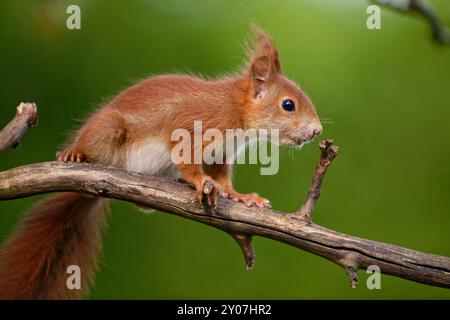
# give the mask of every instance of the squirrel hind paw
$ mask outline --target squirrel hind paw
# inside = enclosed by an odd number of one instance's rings
[[[67,149],[57,153],[56,156],[57,160],[65,162],[85,162],[85,155],[81,152],[74,150]]]
[[[231,192],[230,189],[227,193],[228,198],[236,202],[240,202],[245,204],[246,206],[251,207],[253,206],[259,208],[271,208],[271,205],[269,200],[259,196],[259,195],[255,193],[247,194],[241,194],[237,192],[232,190]]]

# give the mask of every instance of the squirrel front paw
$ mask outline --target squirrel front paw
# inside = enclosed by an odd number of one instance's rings
[[[84,162],[85,160],[85,156],[83,153],[76,150],[68,149],[64,150],[59,152],[57,152],[56,156],[57,160],[67,162],[71,161],[72,162]]]
[[[216,207],[219,196],[223,193],[223,187],[212,178],[210,177],[204,177],[204,178],[195,183],[194,184],[196,191],[196,198],[200,203],[204,201],[211,207]]]

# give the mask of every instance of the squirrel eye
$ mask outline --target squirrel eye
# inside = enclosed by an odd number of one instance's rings
[[[295,103],[290,99],[286,99],[282,101],[282,106],[284,110],[291,112],[295,110]]]

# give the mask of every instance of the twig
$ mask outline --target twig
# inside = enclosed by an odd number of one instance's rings
[[[316,168],[314,176],[308,193],[303,204],[298,211],[294,216],[298,216],[299,218],[304,220],[308,223],[311,223],[311,216],[314,209],[317,201],[320,196],[322,182],[326,173],[326,172],[332,161],[337,155],[339,151],[339,146],[333,146],[334,141],[330,139],[319,142],[319,146],[321,150],[321,156]]]
[[[404,13],[412,12],[416,13],[422,17],[427,21],[430,26],[433,40],[439,44],[444,45],[450,45],[450,34],[447,28],[445,27],[431,7],[423,1],[419,0],[406,0],[400,3],[390,0],[372,0],[376,3]]]
[[[11,147],[17,147],[23,134],[27,131],[27,129],[33,126],[37,123],[37,106],[33,103],[21,103],[17,108],[16,115],[4,129],[0,131],[0,152],[1,152]]]
[[[245,235],[237,240],[244,252],[247,264],[253,260],[254,254],[249,242],[250,236],[260,236],[276,240],[310,252],[330,260],[342,266],[349,275],[352,286],[357,286],[356,269],[365,269],[372,265],[378,266],[383,274],[388,274],[418,282],[450,288],[450,258],[420,252],[389,244],[372,241],[340,233],[312,223],[306,223],[292,215],[268,209],[249,208],[242,204],[221,198],[218,203],[217,209],[212,211],[196,202],[194,190],[187,185],[156,177],[151,177],[114,168],[90,164],[50,162],[19,167],[0,173],[0,199],[4,200],[20,198],[42,193],[61,191],[71,191],[87,193],[99,196],[119,199],[134,202],[196,221],[215,227],[233,235]]]
[[[255,262],[256,257],[253,246],[252,239],[250,236],[246,235],[230,233],[230,234],[235,240],[240,247],[244,256],[245,261],[246,265],[247,271],[251,271]]]

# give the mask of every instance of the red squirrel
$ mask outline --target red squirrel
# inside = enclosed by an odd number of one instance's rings
[[[285,77],[282,73],[277,49],[271,39],[259,28],[255,28],[253,45],[249,52],[249,61],[244,70],[236,75],[214,80],[206,80],[196,77],[176,74],[155,76],[144,80],[122,92],[93,114],[78,131],[66,149],[56,156],[61,161],[72,161],[104,164],[150,175],[167,176],[176,176],[193,185],[198,199],[207,200],[208,205],[215,205],[219,196],[223,196],[250,206],[267,207],[269,202],[256,194],[240,194],[232,187],[232,164],[172,164],[170,154],[174,144],[170,135],[175,129],[184,128],[192,132],[194,120],[201,120],[204,128],[231,129],[279,129],[280,145],[296,147],[322,133],[322,126],[312,102],[299,86]],[[106,219],[107,199],[71,192],[57,194],[39,204],[29,212],[16,231],[3,247],[0,258],[0,299],[56,299],[81,298],[87,294],[96,266],[96,258],[101,248],[101,231]],[[66,285],[67,275],[66,270],[69,265],[78,265],[81,270],[81,290],[69,290]],[[214,191],[205,196],[203,187],[206,181],[212,183]]]

